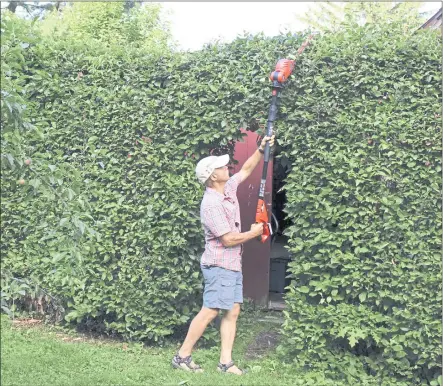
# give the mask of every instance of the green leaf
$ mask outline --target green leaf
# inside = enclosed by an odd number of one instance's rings
[[[353,346],[354,347],[358,340],[357,340],[355,336],[351,335],[348,339],[349,343],[352,349]]]
[[[69,219],[67,218],[62,218],[60,221],[59,226],[63,226],[69,222]]]

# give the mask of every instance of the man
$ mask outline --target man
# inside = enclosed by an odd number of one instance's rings
[[[198,162],[196,169],[197,179],[207,187],[201,204],[200,214],[205,236],[205,250],[201,259],[201,267],[204,279],[203,307],[191,323],[185,341],[172,361],[172,367],[189,371],[202,372],[201,368],[192,361],[191,353],[194,346],[203,333],[210,322],[219,314],[219,310],[226,310],[221,322],[220,330],[221,338],[221,348],[220,361],[217,368],[219,371],[241,375],[245,372],[237,367],[232,360],[232,351],[236,330],[236,323],[243,301],[242,252],[243,248],[242,244],[249,240],[257,238],[263,233],[263,224],[252,224],[249,231],[241,233],[240,211],[236,193],[238,185],[248,177],[260,161],[267,141],[273,146],[275,136],[269,137],[265,136],[259,148],[245,163],[239,172],[230,177],[227,165],[229,161],[229,155],[207,157]]]

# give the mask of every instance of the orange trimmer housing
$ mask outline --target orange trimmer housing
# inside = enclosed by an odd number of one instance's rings
[[[277,62],[275,70],[271,73],[270,77],[269,77],[271,81],[276,81],[280,83],[284,83],[289,77],[291,74],[293,70],[295,65],[295,61],[293,60],[285,59],[281,59]]]

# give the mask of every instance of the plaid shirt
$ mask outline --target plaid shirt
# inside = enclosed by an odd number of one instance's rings
[[[201,259],[201,264],[217,266],[234,271],[241,271],[242,263],[241,258],[243,250],[243,246],[239,245],[231,247],[223,247],[220,237],[229,232],[241,233],[240,210],[237,195],[237,189],[241,179],[240,173],[236,173],[226,182],[224,190],[224,195],[211,188],[207,187],[201,204],[200,214],[205,236],[205,250]]]

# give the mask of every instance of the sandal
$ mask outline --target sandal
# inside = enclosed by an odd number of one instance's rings
[[[190,355],[186,357],[182,358],[177,353],[173,358],[171,363],[173,368],[177,369],[181,369],[186,371],[199,372],[203,372],[203,369],[199,366],[195,364],[192,364],[192,356]]]
[[[229,363],[225,364],[219,363],[217,367],[217,370],[224,373],[229,373],[234,374],[236,373],[229,372],[228,369],[234,366],[234,361],[231,360]],[[235,374],[238,375],[243,375],[247,373],[247,371],[239,368],[239,369],[241,372],[241,374]]]

